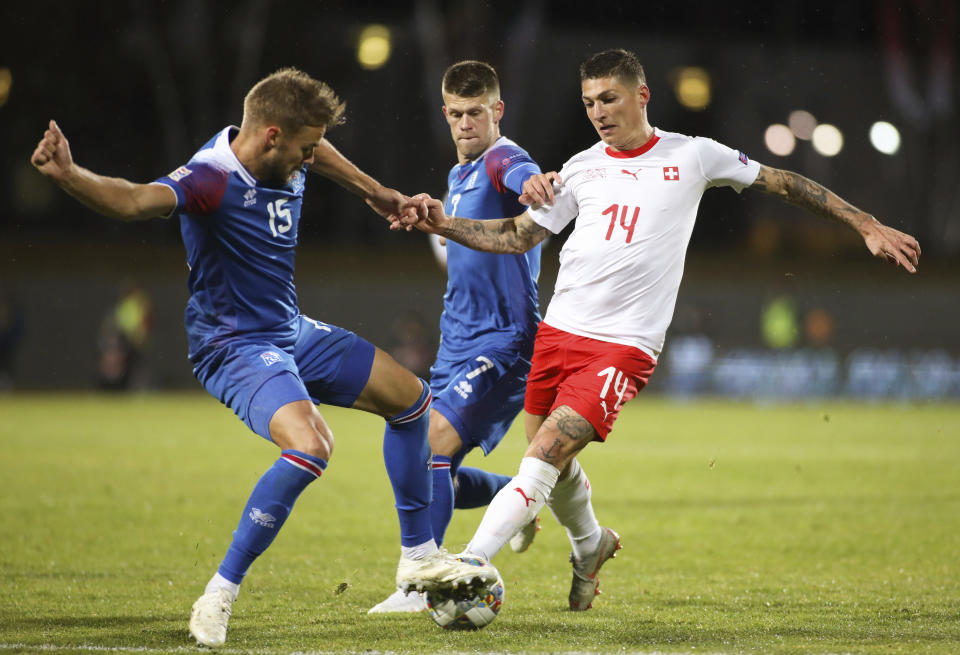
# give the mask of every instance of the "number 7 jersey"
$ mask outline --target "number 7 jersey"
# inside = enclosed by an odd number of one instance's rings
[[[523,254],[495,254],[477,251],[452,241],[447,241],[447,265],[448,281],[440,323],[442,340],[439,356],[456,360],[490,348],[516,350],[529,356],[537,326],[540,320],[537,281],[540,269],[540,245]],[[482,220],[521,215],[526,208],[518,202],[524,181],[541,170],[528,153],[508,138],[501,136],[478,159],[453,167],[448,176],[448,197],[445,208],[447,214]]]
[[[554,205],[528,210],[534,221],[557,234],[576,217],[575,227],[560,253],[560,267],[554,293],[543,322],[568,333],[636,347],[657,359],[672,318],[683,270],[684,259],[703,192],[713,186],[730,186],[738,192],[753,183],[759,172],[759,164],[749,160],[745,155],[709,139],[655,130],[653,138],[633,151],[615,151],[601,142],[571,158],[560,171],[561,181]]]

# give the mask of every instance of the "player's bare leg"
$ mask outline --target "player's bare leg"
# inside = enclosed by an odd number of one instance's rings
[[[599,592],[598,572],[603,563],[614,556],[621,546],[619,536],[612,529],[600,527],[596,519],[591,500],[591,484],[575,456],[566,457],[569,450],[562,447],[570,443],[579,445],[577,452],[596,436],[594,429],[583,417],[568,407],[560,407],[546,420],[537,434],[535,452],[543,457],[551,457],[556,449],[560,451],[554,461],[565,463],[547,503],[560,524],[566,529],[573,548],[570,558],[574,570],[569,599],[570,610],[579,611],[590,609],[593,599]],[[556,430],[552,441],[540,439],[544,427],[555,424]]]
[[[270,438],[281,448],[281,457],[264,474],[255,486],[244,510],[230,546],[218,570],[208,583],[203,594],[193,605],[189,624],[190,632],[198,644],[214,647],[224,645],[233,603],[237,596],[241,583],[253,561],[268,548],[289,515],[298,496],[313,481],[321,476],[329,461],[333,448],[333,433],[311,401],[301,400],[282,405],[273,415],[269,423]]]
[[[603,563],[612,557],[620,545],[619,537],[613,531],[597,525],[590,500],[589,483],[574,456],[596,437],[596,431],[588,421],[568,406],[561,406],[545,418],[528,415],[526,421],[528,429],[535,430],[517,476],[493,501],[466,551],[488,559],[497,553],[506,541],[505,534],[528,522],[548,499],[561,524],[568,530],[574,549],[571,558],[574,570],[569,602],[572,610],[588,609],[599,587],[598,572]]]
[[[499,492],[491,503],[466,551],[486,559],[492,558],[516,532],[533,520],[552,492],[561,470],[595,435],[594,429],[588,422],[567,406],[561,406],[543,421],[530,443],[520,466],[517,476]]]
[[[421,383],[416,375],[398,363],[387,353],[377,347],[368,381],[364,388],[351,407],[385,417],[393,416],[410,407],[417,399],[422,391]]]

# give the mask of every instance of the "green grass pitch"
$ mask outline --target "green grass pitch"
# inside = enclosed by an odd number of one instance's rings
[[[574,614],[565,609],[569,580],[567,536],[547,511],[535,546],[520,556],[505,549],[495,561],[506,582],[506,602],[496,622],[478,633],[452,633],[437,629],[426,615],[371,617],[364,612],[391,591],[398,553],[397,524],[380,448],[382,422],[374,416],[321,407],[337,438],[335,454],[324,478],[307,489],[274,545],[252,568],[233,612],[226,653],[363,652],[881,653],[960,653],[960,406],[825,404],[758,406],[711,401],[680,404],[643,396],[626,407],[607,445],[590,445],[580,458],[594,485],[594,501],[600,522],[621,532],[624,548],[601,572],[603,592],[590,612]],[[256,437],[213,399],[200,394],[115,395],[0,395],[0,652],[195,652],[185,628],[190,606],[219,562],[252,485],[278,454],[273,446]],[[470,455],[468,462],[512,475],[525,444],[519,422],[492,456]],[[468,540],[481,516],[481,509],[456,514],[446,544],[455,551]]]

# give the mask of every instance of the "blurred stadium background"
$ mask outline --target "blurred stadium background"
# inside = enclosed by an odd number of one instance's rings
[[[888,223],[918,236],[924,251],[919,274],[913,277],[871,259],[856,234],[757,194],[710,190],[702,202],[672,329],[651,391],[668,394],[722,394],[761,399],[846,396],[885,399],[960,399],[960,160],[958,8],[955,0],[868,0],[767,3],[678,0],[670,3],[613,3],[608,6],[545,0],[457,2],[115,0],[68,3],[41,1],[0,5],[0,388],[22,390],[106,388],[194,389],[182,326],[186,273],[177,222],[157,220],[134,225],[117,224],[84,209],[34,171],[27,161],[49,118],[59,120],[78,162],[101,173],[147,182],[185,162],[199,145],[226,123],[240,123],[242,95],[256,80],[280,66],[295,65],[330,83],[348,104],[348,122],[328,137],[363,169],[402,191],[442,194],[454,151],[440,109],[439,78],[446,65],[463,58],[483,58],[498,68],[507,109],[502,132],[523,144],[547,171],[597,139],[580,105],[577,65],[597,50],[623,46],[641,55],[652,91],[651,122],[662,129],[713,137],[770,166],[796,169]],[[329,182],[315,177],[307,188],[298,267],[301,308],[311,316],[355,330],[421,372],[433,356],[445,279],[423,234],[393,234],[361,203]],[[551,294],[562,236],[545,249],[541,296],[544,309]]]

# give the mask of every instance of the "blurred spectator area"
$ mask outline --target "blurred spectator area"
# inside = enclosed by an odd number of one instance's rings
[[[765,3],[682,0],[670,3],[616,3],[597,12],[567,0],[346,2],[187,0],[58,2],[0,3],[0,143],[0,240],[66,234],[81,238],[178,243],[178,228],[172,221],[125,227],[75,216],[73,202],[37,177],[26,161],[50,117],[59,120],[78,161],[97,171],[146,182],[175,169],[225,123],[240,124],[243,93],[259,78],[281,66],[295,65],[330,83],[347,103],[347,123],[330,131],[329,138],[363,168],[400,190],[441,195],[455,153],[440,108],[440,76],[445,66],[466,57],[489,60],[500,73],[506,109],[502,132],[521,143],[547,171],[598,140],[582,110],[577,67],[587,55],[610,46],[633,49],[643,61],[652,95],[649,120],[660,129],[712,137],[768,165],[798,170],[921,240],[926,257],[955,257],[960,251],[960,121],[957,116],[959,43],[956,0],[868,0]],[[800,219],[771,200],[712,192],[705,196],[692,248],[696,251],[741,248],[773,253],[835,250],[836,236],[823,224]],[[376,220],[354,218],[355,199],[314,182],[309,188],[301,242],[322,247],[335,243],[391,248],[393,239]],[[383,61],[361,64],[361,46],[372,23],[387,29],[375,36]],[[871,129],[878,121],[896,129],[896,141],[887,128],[880,146],[871,139]],[[828,125],[826,146],[816,144],[811,130]],[[38,33],[46,35],[43,49],[34,46]]]
[[[958,10],[956,0],[871,0],[750,3],[681,0],[671,3],[616,3],[597,12],[567,0],[405,1],[154,0],[69,2],[0,2],[0,278],[16,317],[4,375],[15,388],[93,387],[98,327],[124,279],[137,279],[152,299],[154,320],[150,347],[141,354],[153,388],[194,388],[182,326],[186,273],[177,220],[122,224],[93,215],[37,174],[27,161],[49,118],[59,120],[78,162],[98,172],[146,182],[175,169],[224,124],[240,124],[243,93],[257,80],[281,66],[295,65],[330,83],[347,103],[347,121],[327,136],[359,166],[400,191],[442,195],[455,152],[440,110],[440,75],[448,63],[478,57],[498,67],[506,108],[502,132],[522,144],[547,171],[598,140],[582,109],[577,66],[591,53],[614,46],[633,49],[644,63],[651,92],[650,121],[661,129],[714,138],[767,165],[799,171],[920,240],[924,252],[919,275],[909,276],[870,258],[857,234],[752,191],[708,190],[701,204],[673,326],[650,390],[674,393],[912,395],[958,394],[952,376],[960,359],[960,284],[960,121],[958,117]],[[424,344],[435,341],[445,281],[422,234],[393,234],[362,203],[325,179],[312,179],[307,186],[297,262],[301,308],[313,317],[352,329],[422,367]],[[562,234],[546,248],[541,284],[544,308],[552,290]],[[428,333],[410,335],[402,321],[416,315]],[[379,60],[364,60],[360,51],[371,33]],[[815,139],[813,129],[825,125],[826,142]]]
[[[818,256],[765,258],[744,253],[712,254],[691,253],[665,349],[649,388],[652,392],[725,394],[790,398],[831,395],[938,397],[960,398],[960,303],[956,302],[960,279],[953,267],[931,263],[913,277],[871,257],[864,249],[847,259]],[[153,300],[152,346],[141,354],[154,388],[196,388],[187,359],[183,324],[187,273],[181,247],[138,244],[92,244],[81,242],[20,246],[0,245],[0,256],[7,263],[6,287],[16,293],[24,326],[13,366],[15,389],[93,387],[97,339],[103,314],[116,304],[117,284],[134,276]],[[352,329],[376,344],[405,358],[415,345],[417,358],[407,362],[423,370],[425,353],[436,343],[445,279],[423,234],[394,234],[397,245],[393,250],[303,248],[298,255],[298,285],[301,309],[312,317]],[[553,291],[560,243],[555,239],[545,248],[541,278],[541,306],[545,308]],[[786,298],[794,319],[779,317],[785,341],[771,343],[764,320],[768,307],[781,307]],[[411,338],[405,325],[416,316],[418,330]],[[19,248],[31,250],[28,258],[20,258]],[[361,206],[356,220],[366,217]]]

